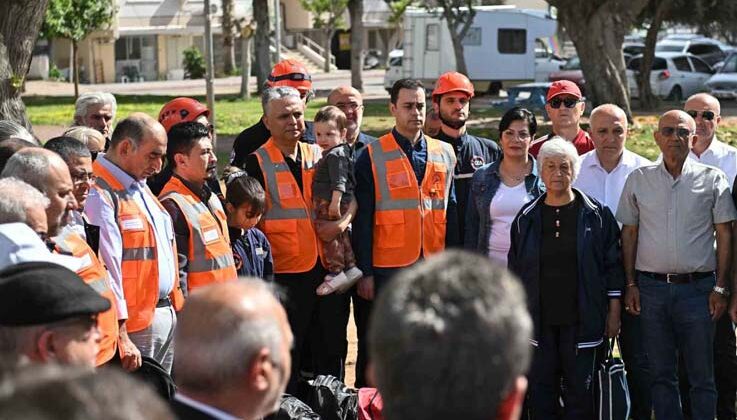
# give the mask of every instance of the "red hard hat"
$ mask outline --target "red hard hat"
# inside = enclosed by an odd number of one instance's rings
[[[432,94],[433,98],[436,96],[455,91],[463,92],[469,95],[469,97],[474,97],[474,88],[472,83],[466,76],[461,73],[455,72],[448,72],[441,75],[438,79],[435,86],[436,86]]]
[[[268,78],[267,85],[270,87],[283,86],[287,86],[295,88],[301,91],[310,91],[312,88],[311,76],[303,64],[296,60],[290,59],[286,59],[276,64],[273,68]]]
[[[205,105],[194,99],[187,97],[178,97],[165,104],[160,111],[158,119],[168,133],[171,127],[178,123],[185,122],[190,122],[195,120],[202,115],[209,117],[210,111]]]

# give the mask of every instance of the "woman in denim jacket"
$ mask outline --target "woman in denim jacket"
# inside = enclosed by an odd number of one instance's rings
[[[544,190],[538,176],[534,159],[528,152],[531,141],[535,134],[537,126],[534,114],[523,108],[515,107],[505,113],[499,124],[500,143],[503,154],[499,160],[483,166],[474,173],[471,184],[466,215],[465,248],[476,251],[505,266],[507,265],[507,255],[510,244],[510,228],[513,220],[522,206],[541,194]]]

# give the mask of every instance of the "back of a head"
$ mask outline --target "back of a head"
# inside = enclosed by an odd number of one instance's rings
[[[0,385],[0,419],[49,420],[55,419],[84,420],[108,419],[113,420],[174,419],[168,407],[150,388],[121,371],[110,369],[95,370],[54,365],[19,365],[14,371],[6,372]]]
[[[51,165],[62,164],[66,166],[65,162],[54,152],[40,148],[26,148],[14,154],[8,161],[0,177],[15,177],[31,185],[40,191],[45,193],[47,190],[47,186]]]
[[[75,126],[70,128],[64,132],[63,137],[70,137],[82,142],[86,147],[92,138],[95,140],[104,145],[105,140],[104,136],[98,131],[94,129],[88,127],[82,126]]]
[[[0,120],[0,142],[12,138],[16,138],[24,140],[34,145],[38,146],[39,144],[35,137],[23,126],[14,121],[10,120]]]
[[[10,157],[19,151],[25,148],[30,147],[38,147],[38,145],[30,142],[24,139],[15,137],[12,137],[5,140],[0,140],[0,172],[1,174],[6,164]]]
[[[383,413],[388,420],[422,419],[426,420],[443,419],[486,420],[494,418],[506,396],[512,392],[518,378],[526,372],[531,359],[530,339],[533,325],[527,311],[524,290],[516,279],[505,269],[494,265],[486,258],[459,251],[451,251],[433,257],[397,275],[380,296],[374,307],[369,335],[370,350],[377,386],[384,398]]]
[[[7,177],[5,178],[0,178],[0,224],[9,223],[26,223],[27,219],[26,213],[28,209],[32,207],[46,209],[49,204],[49,199],[38,190],[27,183],[14,177]]]
[[[269,348],[275,360],[279,364],[279,346],[284,338],[278,320],[271,316],[268,308],[279,304],[269,286],[261,280],[240,278],[237,282],[220,283],[199,289],[188,298],[187,304],[178,317],[176,335],[176,345],[174,363],[177,384],[182,390],[196,393],[214,395],[223,390],[241,386],[252,359],[263,347]]]
[[[82,142],[74,138],[65,136],[53,138],[47,141],[44,146],[45,149],[55,152],[68,164],[78,158],[83,157],[91,157],[91,154],[89,150]]]

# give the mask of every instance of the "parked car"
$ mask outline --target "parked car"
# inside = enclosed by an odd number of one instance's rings
[[[737,98],[737,52],[732,52],[724,61],[722,66],[717,73],[712,76],[706,83],[707,88],[714,97],[725,99],[733,99]]]
[[[655,48],[655,52],[690,53],[702,59],[711,66],[719,62],[724,60],[731,47],[725,44],[713,39],[702,37],[696,37],[684,39],[680,36],[675,38],[667,38],[657,43]]]
[[[638,55],[643,53],[645,47],[644,43],[640,42],[624,42],[622,49],[624,58],[625,66],[631,58]]]
[[[705,90],[705,83],[715,71],[703,60],[691,54],[656,52],[650,74],[650,81],[652,90],[655,95],[670,100],[679,101],[695,93]],[[640,69],[642,54],[630,59],[626,71],[629,91],[631,97],[640,97],[637,83],[637,75]]]
[[[585,81],[581,66],[579,56],[573,56],[564,64],[560,66],[560,70],[550,73],[549,77],[549,81],[552,82],[560,80],[568,80],[574,82],[585,95]]]

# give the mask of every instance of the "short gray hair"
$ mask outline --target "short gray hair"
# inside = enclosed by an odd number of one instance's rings
[[[575,181],[579,173],[581,164],[577,150],[573,144],[559,136],[555,136],[545,142],[540,149],[537,157],[538,173],[542,173],[544,162],[547,158],[556,157],[562,157],[567,159],[570,161],[572,168],[572,178],[571,182]]]
[[[479,420],[493,418],[500,405],[514,388],[518,378],[525,374],[531,360],[532,321],[527,310],[525,292],[518,280],[507,270],[490,262],[487,258],[462,251],[449,251],[428,259],[411,268],[398,273],[379,297],[372,312],[368,342],[379,392],[385,396],[383,412],[386,419],[421,419],[430,420],[456,418]]]
[[[6,140],[12,138],[16,138],[20,139],[25,140],[36,145],[40,145],[37,139],[23,126],[14,121],[10,120],[0,120],[0,141]]]
[[[256,315],[246,316],[240,308],[235,308],[231,305],[224,305],[221,301],[200,297],[205,292],[204,288],[198,293],[193,293],[188,300],[186,307],[178,317],[176,336],[176,347],[174,361],[178,385],[187,390],[212,394],[228,387],[241,380],[250,367],[250,362],[262,348],[268,348],[273,360],[283,366],[284,362],[281,358],[280,346],[285,338],[278,320],[270,316]],[[254,278],[240,278],[237,283],[227,283],[208,287],[228,287],[233,289],[231,293],[247,294],[249,300],[256,300],[265,296],[274,300],[274,305],[279,305],[272,288],[262,280]]]
[[[0,178],[0,224],[9,223],[26,223],[27,219],[26,212],[29,208],[40,207],[46,209],[50,203],[49,199],[38,190],[27,183],[14,177]]]
[[[301,100],[300,94],[298,90],[292,87],[286,86],[280,86],[264,89],[261,99],[262,103],[262,109],[265,115],[269,102],[276,100],[290,97],[294,97]]]
[[[87,147],[90,138],[94,137],[101,141],[104,145],[105,141],[104,136],[97,130],[84,126],[74,126],[76,127],[71,127],[62,135],[66,137],[71,137],[81,142]]]
[[[103,105],[110,104],[114,120],[117,109],[117,102],[115,98],[111,93],[105,92],[92,92],[81,94],[75,102],[75,110],[74,117],[75,123],[78,118],[85,118],[87,115],[89,107],[95,105]]]
[[[26,152],[22,150],[14,154],[8,161],[0,176],[1,178],[10,177],[14,177],[27,183],[43,193],[47,193],[48,185],[49,170],[51,163],[51,159],[56,158],[63,163],[62,158],[50,151],[36,152],[37,149],[28,149],[32,152]]]

